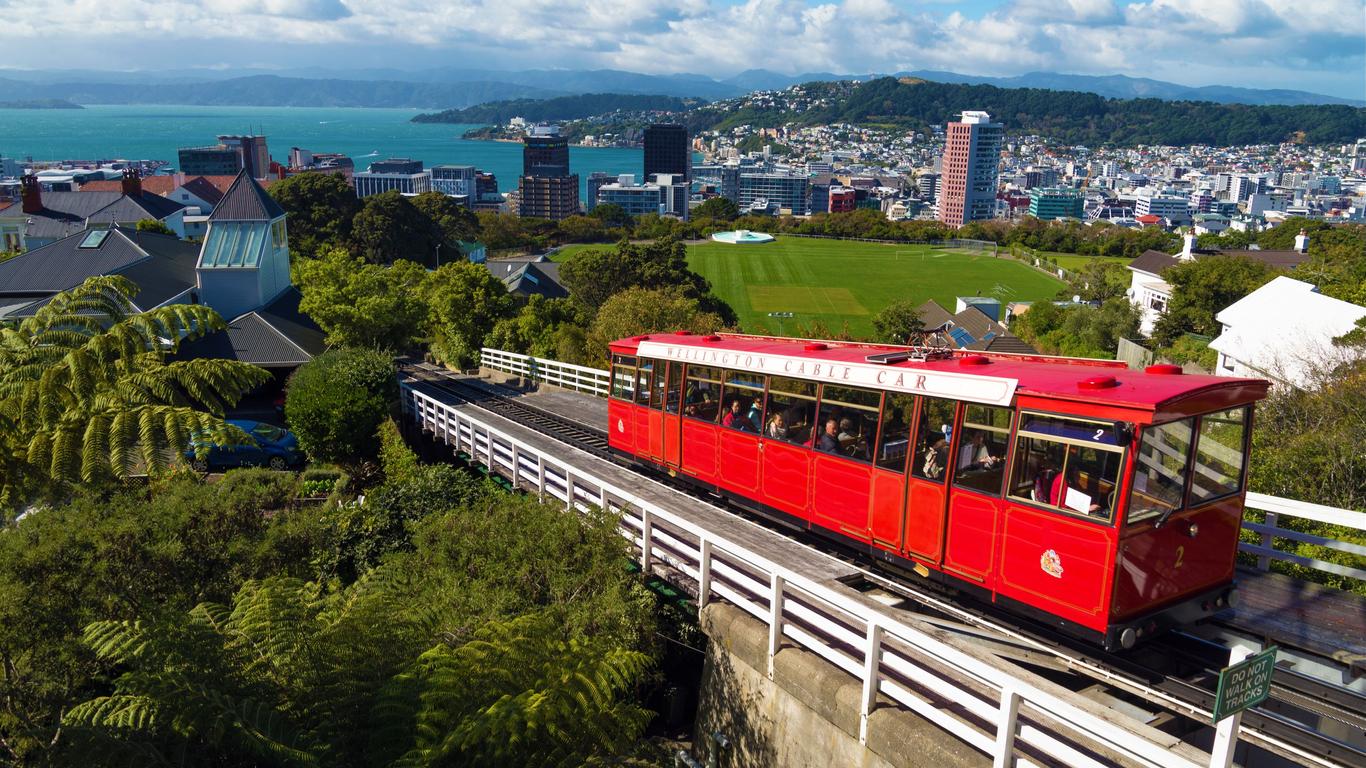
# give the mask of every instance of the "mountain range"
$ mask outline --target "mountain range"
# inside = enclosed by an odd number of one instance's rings
[[[274,106],[321,106],[463,108],[497,99],[522,98],[536,99],[587,93],[643,94],[716,100],[737,97],[756,90],[779,90],[798,83],[841,80],[870,80],[883,75],[816,72],[789,75],[763,70],[748,70],[721,80],[698,74],[651,75],[617,70],[534,70],[506,71],[447,67],[421,70],[375,69],[342,70],[313,67],[287,70],[233,69],[197,69],[133,72],[0,69],[0,100],[63,99],[86,104],[140,103]],[[1121,75],[1098,76],[1037,72],[1007,77],[974,76],[943,71],[917,70],[889,74],[946,83],[995,85],[1004,88],[1032,88],[1093,93],[1110,98],[1140,98],[1262,105],[1342,104],[1366,107],[1366,101],[1346,99],[1303,91],[1258,89],[1227,86],[1191,86]]]

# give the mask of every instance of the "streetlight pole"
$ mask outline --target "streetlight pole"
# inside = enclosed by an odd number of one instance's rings
[[[440,268],[440,251],[442,243],[438,242],[436,245],[436,268]]]

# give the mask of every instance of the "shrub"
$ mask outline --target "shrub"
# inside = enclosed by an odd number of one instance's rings
[[[327,352],[306,364],[293,374],[287,388],[285,415],[302,448],[312,460],[354,463],[375,456],[378,446],[374,438],[377,427],[389,414],[391,403],[397,399],[396,371],[391,357],[377,351],[356,349],[342,349]]]
[[[340,506],[330,513],[332,547],[319,559],[323,576],[337,576],[345,583],[350,583],[367,570],[378,564],[382,556],[390,552],[411,549],[413,524],[429,515],[465,506],[492,492],[494,487],[466,471],[447,465],[419,465],[408,479],[386,482],[370,491],[362,502]]]
[[[381,423],[377,436],[380,444],[379,458],[386,482],[406,482],[416,480],[419,473],[420,465],[418,457],[406,444],[398,427],[392,418]]]

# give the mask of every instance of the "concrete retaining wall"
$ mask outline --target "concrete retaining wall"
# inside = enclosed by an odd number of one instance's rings
[[[870,715],[868,745],[859,744],[860,681],[810,652],[787,646],[774,656],[774,679],[767,678],[768,627],[737,608],[725,603],[711,603],[702,612],[701,626],[711,640],[702,681],[695,741],[704,758],[714,746],[710,734],[721,732],[730,744],[717,755],[717,768],[906,768],[912,766],[974,767],[990,765],[990,759],[923,719],[885,699]]]

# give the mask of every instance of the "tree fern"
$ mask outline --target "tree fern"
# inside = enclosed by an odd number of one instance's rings
[[[221,416],[226,407],[270,378],[263,369],[233,360],[166,361],[184,342],[225,328],[222,318],[203,305],[171,305],[136,314],[131,298],[137,286],[121,276],[92,277],[76,288],[59,294],[16,327],[0,328],[0,415],[5,425],[0,441],[10,461],[22,453],[27,472],[7,472],[0,480],[0,497],[12,506],[44,485],[53,488],[75,481],[127,475],[140,462],[149,472],[163,467],[185,448],[192,434],[200,433],[217,442],[243,442],[247,437],[224,423]]]

